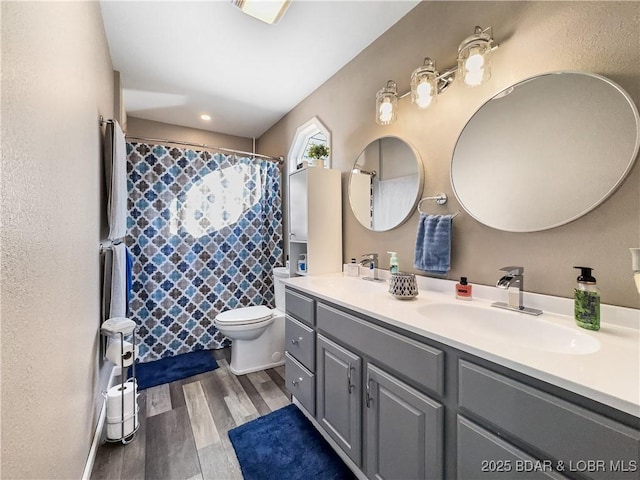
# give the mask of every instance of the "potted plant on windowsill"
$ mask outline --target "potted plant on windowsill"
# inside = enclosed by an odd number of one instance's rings
[[[326,162],[325,161],[328,156],[329,156],[330,148],[323,144],[312,144],[309,148],[307,155],[312,161],[310,162],[310,166],[325,166]]]

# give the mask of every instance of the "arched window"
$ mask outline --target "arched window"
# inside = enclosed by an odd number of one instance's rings
[[[288,157],[289,173],[295,171],[302,162],[310,160],[307,154],[311,145],[316,144],[322,144],[327,146],[330,150],[329,156],[325,161],[324,168],[331,168],[331,133],[327,128],[316,116],[308,121],[297,129],[296,133],[292,142]]]

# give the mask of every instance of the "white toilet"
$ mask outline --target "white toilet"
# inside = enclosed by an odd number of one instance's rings
[[[232,340],[230,371],[237,375],[263,370],[284,364],[285,334],[285,289],[282,279],[290,277],[287,267],[278,267],[273,269],[274,275],[274,283],[275,309],[270,309],[265,306],[253,306],[225,311],[216,316],[214,324],[221,333]]]

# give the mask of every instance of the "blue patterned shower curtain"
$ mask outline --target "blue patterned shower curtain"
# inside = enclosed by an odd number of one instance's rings
[[[129,208],[127,242],[134,257],[133,281],[130,314],[140,327],[140,361],[145,362],[202,349],[222,348],[230,343],[212,324],[218,312],[237,307],[262,304],[273,306],[272,268],[282,264],[282,218],[279,168],[274,162],[140,143],[127,143]]]

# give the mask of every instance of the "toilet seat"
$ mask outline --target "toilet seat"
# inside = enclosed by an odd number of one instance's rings
[[[218,314],[215,318],[215,323],[216,323],[222,326],[235,326],[255,324],[271,318],[274,311],[265,306],[252,306],[242,308],[229,310]]]

